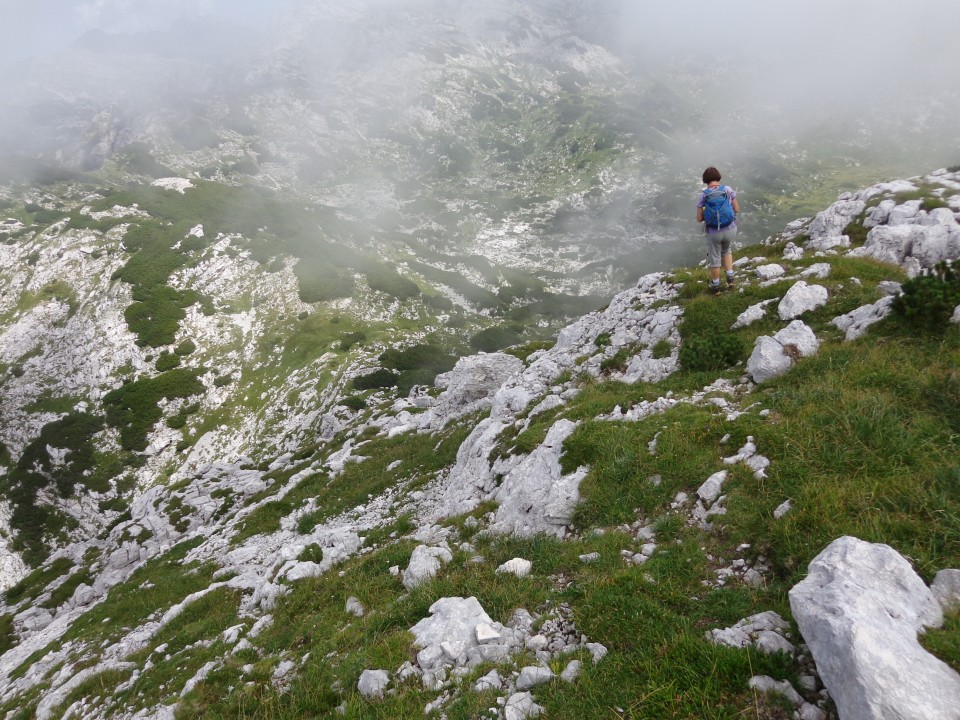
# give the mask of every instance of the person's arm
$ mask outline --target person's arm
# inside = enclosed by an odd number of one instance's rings
[[[698,207],[697,210],[697,221],[701,223],[704,222],[704,211],[703,207]]]
[[[737,198],[735,196],[732,201],[732,206],[734,210],[735,213],[739,215],[741,211],[740,210],[739,202]],[[700,213],[702,216],[702,209]]]

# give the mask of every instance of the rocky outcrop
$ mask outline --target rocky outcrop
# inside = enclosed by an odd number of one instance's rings
[[[835,540],[809,564],[809,575],[789,592],[791,610],[812,653],[824,683],[834,699],[842,720],[932,720],[955,720],[960,717],[960,674],[922,648],[917,635],[944,622],[941,608],[933,594],[902,556],[887,545],[867,543],[848,536]]]

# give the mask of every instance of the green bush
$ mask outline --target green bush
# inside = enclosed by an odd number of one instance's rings
[[[340,404],[356,411],[360,411],[368,406],[365,400],[359,396],[353,395],[342,400]]]
[[[186,339],[175,348],[174,352],[178,355],[184,357],[189,355],[196,351],[197,346],[192,339]]]
[[[746,347],[743,341],[735,335],[727,333],[717,333],[712,335],[692,337],[684,340],[679,351],[679,360],[681,368],[688,371],[696,371],[717,370],[729,367],[744,359],[746,355]]]
[[[359,376],[353,379],[353,385],[356,390],[363,390],[394,387],[398,384],[399,379],[399,375],[386,369],[381,368],[365,375]]]
[[[948,262],[940,262],[932,269],[924,270],[922,274],[907,281],[902,286],[902,294],[894,298],[892,306],[893,312],[904,321],[922,330],[935,331],[945,329],[955,308],[960,304],[960,273]]]
[[[510,346],[518,344],[522,338],[521,334],[515,330],[504,326],[498,326],[484,329],[472,336],[469,341],[470,346],[476,350],[484,352],[494,352]]]
[[[158,403],[161,398],[172,399],[183,398],[202,393],[205,388],[198,378],[198,370],[176,368],[153,378],[143,378],[109,392],[104,398],[107,423],[119,430],[123,449],[138,452],[147,448],[147,435],[153,426],[163,415]]]
[[[158,372],[165,372],[171,370],[180,366],[181,360],[178,354],[163,352],[156,362],[155,366]]]
[[[352,333],[347,333],[342,336],[340,342],[339,347],[342,352],[346,352],[350,350],[353,345],[357,344],[361,345],[367,340],[365,333],[361,332],[350,332]]]

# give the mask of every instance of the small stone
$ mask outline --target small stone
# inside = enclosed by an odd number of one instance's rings
[[[369,699],[377,699],[382,698],[390,679],[389,673],[384,670],[374,670],[366,669],[361,675],[358,684],[358,691],[365,697]]]
[[[350,597],[346,602],[345,608],[347,612],[357,617],[362,617],[365,615],[365,611],[364,607],[356,597]]]
[[[560,679],[568,683],[572,683],[578,679],[582,672],[582,663],[578,660],[571,660],[560,675]]]
[[[594,664],[598,663],[608,654],[608,649],[603,645],[599,643],[588,643],[586,646],[592,656]]]
[[[594,562],[600,558],[599,552],[591,552],[591,553],[580,555],[579,559],[582,563],[587,564]]]
[[[529,692],[520,692],[512,695],[507,699],[504,705],[504,720],[525,720],[538,717],[543,713],[544,708],[536,704],[532,696]]]
[[[777,507],[773,512],[774,518],[779,520],[792,510],[792,502],[788,499]]]
[[[549,667],[535,666],[528,666],[521,669],[516,685],[517,689],[522,691],[529,690],[535,687],[549,683],[554,678],[554,674]]]
[[[494,642],[498,642],[501,638],[501,633],[497,631],[494,627],[486,623],[481,623],[476,626],[475,630],[475,634],[477,642],[482,645]]]
[[[496,574],[503,574],[510,573],[520,577],[525,577],[530,574],[532,567],[532,562],[521,558],[514,558],[499,566],[496,570]]]

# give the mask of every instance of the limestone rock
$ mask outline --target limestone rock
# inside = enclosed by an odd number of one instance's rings
[[[382,670],[373,670],[367,669],[362,672],[357,686],[360,694],[369,699],[375,699],[382,698],[390,680],[389,672]]]
[[[735,322],[731,327],[732,330],[740,329],[760,320],[766,315],[767,310],[767,306],[777,301],[777,299],[769,299],[748,307],[744,312],[740,314]]]
[[[846,314],[835,318],[830,322],[845,333],[845,340],[850,341],[855,340],[865,334],[870,326],[890,315],[893,300],[892,296],[886,296],[875,303],[862,306]]]
[[[826,304],[828,299],[828,292],[825,287],[818,285],[809,285],[806,281],[800,280],[791,287],[778,305],[778,315],[783,320],[792,320],[807,312],[814,310]]]
[[[496,570],[496,573],[501,574],[507,573],[522,577],[528,576],[532,569],[532,562],[521,558],[514,558],[499,566]]]
[[[548,683],[554,678],[554,674],[549,667],[537,666],[528,666],[521,669],[519,676],[516,683],[517,689],[523,691]]]
[[[560,674],[560,679],[568,683],[573,683],[579,678],[582,673],[583,667],[582,662],[578,660],[571,660]]]
[[[542,444],[506,475],[493,497],[499,504],[489,532],[504,534],[509,533],[526,536],[542,533],[562,536],[572,520],[572,515],[579,498],[579,485],[588,469],[582,468],[568,475],[563,474],[560,463],[564,440],[572,434],[578,424],[564,418],[552,426]]]
[[[754,349],[746,365],[747,372],[756,383],[761,383],[784,374],[792,367],[794,360],[784,353],[784,347],[770,336],[761,336],[756,339]]]
[[[403,573],[402,580],[404,587],[410,590],[435,576],[444,563],[450,562],[452,555],[450,551],[442,547],[432,547],[424,545],[415,547],[407,568]]]
[[[519,692],[512,695],[508,698],[504,707],[504,720],[525,720],[538,717],[544,712],[544,708],[536,704],[532,695],[528,692]]]
[[[851,537],[843,537],[833,542],[810,563],[808,576],[789,592],[792,612],[816,662],[819,673],[844,720],[881,720],[886,718],[956,720],[960,717],[960,675],[921,647],[917,633],[942,623],[942,611],[935,597],[904,558],[887,545],[867,543]]]
[[[960,570],[956,569],[946,569],[937,573],[931,586],[931,591],[940,604],[944,612],[950,612],[960,609]]]

